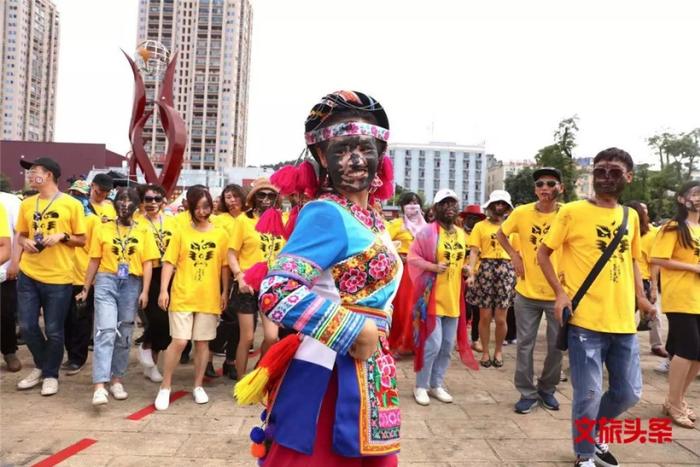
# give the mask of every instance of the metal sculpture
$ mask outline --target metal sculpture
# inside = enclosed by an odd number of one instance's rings
[[[135,88],[131,119],[129,129],[129,137],[132,149],[132,154],[129,160],[129,178],[136,181],[137,167],[141,169],[147,183],[156,183],[163,186],[168,197],[172,194],[176,187],[182,167],[186,142],[186,131],[185,122],[175,109],[173,99],[173,82],[177,57],[177,51],[167,65],[161,83],[158,99],[152,102],[154,108],[147,111],[146,107],[148,103],[142,74],[142,70],[128,54],[122,50],[133,71]],[[158,108],[160,120],[166,136],[167,148],[164,158],[164,165],[159,175],[144,149],[143,132],[146,123],[156,107]],[[145,63],[143,71],[150,74],[148,67],[150,52],[146,47],[142,46],[137,51]]]

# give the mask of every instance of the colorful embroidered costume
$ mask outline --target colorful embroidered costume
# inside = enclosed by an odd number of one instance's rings
[[[402,272],[402,264],[378,213],[363,209],[336,195],[324,195],[319,200],[310,202],[301,210],[292,236],[276,260],[271,265],[260,291],[260,308],[273,321],[296,330],[305,336],[274,394],[274,401],[269,408],[268,426],[274,426],[274,443],[301,453],[311,454],[317,434],[317,418],[332,378],[337,378],[337,391],[333,427],[333,452],[346,457],[378,456],[396,453],[399,448],[400,413],[394,361],[389,351],[386,337],[390,324],[390,304],[396,292]],[[368,319],[374,319],[381,334],[377,352],[366,361],[355,360],[347,352]]]

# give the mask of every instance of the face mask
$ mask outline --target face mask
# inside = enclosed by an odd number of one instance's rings
[[[422,213],[420,206],[416,204],[410,204],[404,206],[404,212],[407,217],[412,218]]]

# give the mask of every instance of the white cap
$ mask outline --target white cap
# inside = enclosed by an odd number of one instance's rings
[[[436,204],[448,198],[452,198],[459,202],[459,198],[458,196],[453,190],[449,189],[440,189],[435,195],[433,202],[433,204]]]
[[[490,195],[488,200],[482,207],[483,210],[486,210],[491,204],[499,201],[503,201],[509,205],[512,210],[513,208],[512,202],[510,194],[504,190],[494,190]]]

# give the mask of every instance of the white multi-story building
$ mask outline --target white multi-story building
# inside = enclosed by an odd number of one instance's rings
[[[249,0],[140,0],[137,34],[137,44],[147,40],[157,40],[172,52],[179,52],[174,85],[174,101],[176,109],[184,119],[188,133],[184,167],[194,169],[219,169],[232,166],[245,167],[250,54],[251,46],[252,12]],[[146,151],[157,166],[162,165],[167,143],[157,118],[151,118],[144,134]],[[159,83],[156,79],[146,79],[145,83],[150,100],[157,96]]]
[[[423,195],[427,204],[431,203],[436,192],[443,188],[450,188],[458,194],[461,206],[474,203],[483,204],[487,198],[486,188],[487,176],[487,165],[484,145],[465,146],[454,143],[444,143],[432,142],[428,144],[409,144],[399,143],[391,144],[389,153],[394,165],[395,182],[403,188]]]
[[[0,25],[0,36],[2,40],[2,46],[0,98],[0,140],[54,141],[55,110],[59,38],[59,14],[54,4],[49,0],[1,0],[0,7],[3,16]]]

